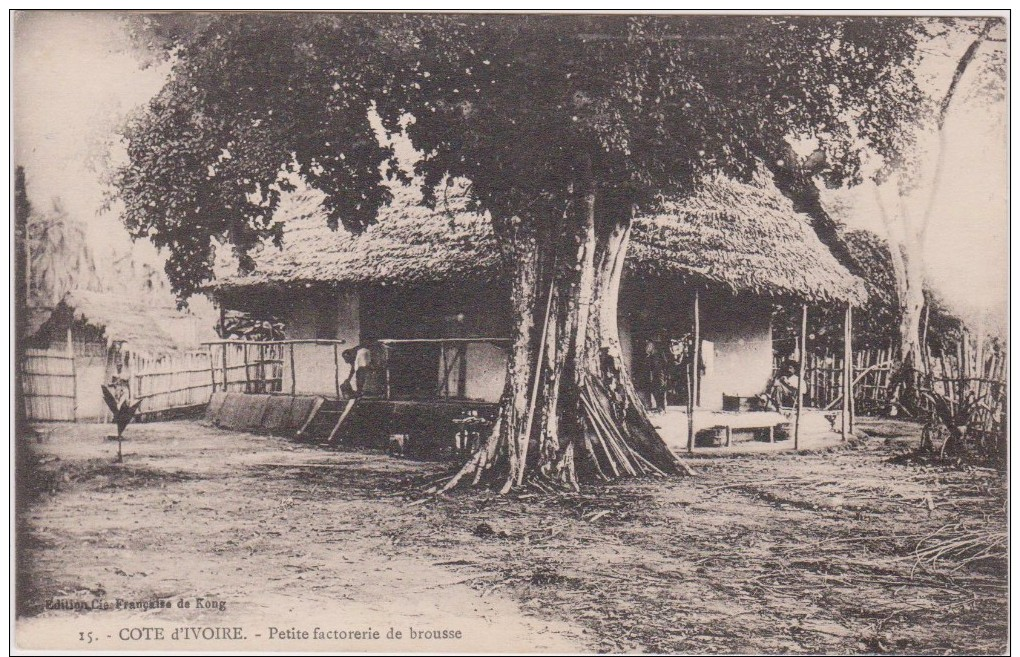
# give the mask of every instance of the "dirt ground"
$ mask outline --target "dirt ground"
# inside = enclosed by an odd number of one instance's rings
[[[191,421],[130,426],[123,465],[112,464],[117,443],[104,440],[108,426],[44,425],[30,449],[41,465],[32,482],[39,495],[19,514],[19,645],[28,647],[189,649],[201,645],[181,628],[241,627],[238,636],[202,644],[229,651],[260,646],[281,650],[700,652],[970,654],[1007,651],[1006,478],[993,470],[938,468],[898,456],[918,440],[915,425],[888,421],[863,423],[871,437],[852,447],[820,453],[695,458],[695,478],[623,482],[564,496],[525,494],[507,498],[476,490],[412,504],[416,492],[448,470],[449,465],[296,444],[287,439],[221,431]],[[116,601],[166,601],[170,609],[72,609],[66,607],[116,605]],[[410,639],[410,630],[461,633],[460,637]],[[316,628],[336,632],[329,639],[312,636]]]

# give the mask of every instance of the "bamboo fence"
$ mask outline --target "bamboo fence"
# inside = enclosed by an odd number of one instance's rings
[[[971,421],[970,430],[996,437],[1004,432],[1007,406],[1007,356],[1000,350],[981,349],[975,340],[968,339],[958,343],[955,353],[927,354],[929,376],[918,377],[918,385],[928,387],[935,393],[942,396],[955,408],[967,397],[978,400],[977,411]],[[859,413],[865,415],[881,413],[888,409],[891,379],[895,371],[895,357],[891,349],[856,350],[853,354],[853,398]],[[826,409],[838,406],[842,396],[843,357],[840,353],[823,352],[807,354],[804,379],[807,396],[806,403],[809,407]],[[779,368],[782,364],[778,358],[774,367]]]
[[[932,391],[947,400],[955,414],[962,403],[972,402],[974,410],[967,428],[971,433],[998,440],[1005,436],[1008,402],[1008,355],[1002,350],[986,350],[979,342],[968,338],[958,343],[955,353],[944,354],[936,358],[928,356],[929,382]]]

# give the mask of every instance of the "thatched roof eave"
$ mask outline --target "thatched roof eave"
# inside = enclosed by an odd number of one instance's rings
[[[794,211],[791,203],[765,178],[749,184],[723,178],[707,179],[694,195],[666,206],[661,213],[636,219],[626,264],[627,276],[666,275],[777,299],[792,299],[815,304],[848,303],[861,306],[867,299],[865,284],[841,265],[811,229],[809,218]],[[380,212],[378,224],[358,235],[327,229],[321,193],[309,190],[295,195],[277,215],[285,223],[284,248],[266,245],[256,257],[256,270],[251,274],[221,276],[204,288],[216,297],[254,286],[279,285],[411,285],[441,282],[456,283],[507,280],[488,216],[468,211],[462,198],[453,200],[452,206],[434,210],[399,199]]]

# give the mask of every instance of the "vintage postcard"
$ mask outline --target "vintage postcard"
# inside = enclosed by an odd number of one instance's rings
[[[12,650],[411,653],[996,654],[1008,652],[1008,14],[469,13],[12,11],[14,301]]]

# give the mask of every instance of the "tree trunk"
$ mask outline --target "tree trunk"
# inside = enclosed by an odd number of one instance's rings
[[[898,197],[891,213],[884,206],[879,187],[876,183],[876,197],[889,234],[889,245],[892,257],[899,308],[901,315],[899,330],[899,354],[901,371],[907,373],[910,369],[927,374],[927,358],[922,350],[921,319],[925,303],[923,290],[924,276],[924,249],[938,190],[940,186],[945,163],[946,149],[945,124],[949,109],[965,73],[995,24],[995,20],[989,18],[957,62],[949,87],[941,100],[935,122],[939,140],[935,156],[934,167],[923,212],[920,216],[909,217],[906,208],[909,186],[902,181],[903,172],[893,174],[889,189],[894,189]]]
[[[900,315],[898,355],[902,367],[923,372],[926,360],[921,352],[921,321],[925,304],[924,291],[923,246],[918,238],[911,239],[908,229],[899,244],[890,243],[890,249],[893,253],[894,276]]]
[[[888,233],[888,240],[900,319],[898,335],[898,354],[901,370],[911,370],[924,371],[925,363],[921,349],[921,320],[925,303],[924,294],[924,258],[922,237],[909,220],[903,196],[899,190],[902,183],[898,179],[883,186],[875,186],[875,197]],[[887,205],[882,193],[891,198],[892,203]]]
[[[540,488],[578,488],[579,482],[607,481],[619,477],[690,473],[689,469],[669,450],[649,420],[622,361],[617,318],[619,289],[631,224],[630,210],[596,226],[596,196],[592,186],[582,187],[567,212],[560,236],[544,241],[548,250],[535,248],[519,251],[511,296],[516,320],[505,389],[495,427],[485,443],[444,487],[444,491],[466,482],[490,484],[504,493],[528,482]],[[538,280],[548,279],[548,291],[539,295]]]
[[[504,492],[522,482],[528,457],[529,439],[533,422],[535,387],[532,382],[536,358],[534,347],[535,343],[536,314],[541,303],[538,298],[539,252],[534,239],[520,239],[513,255],[514,269],[511,290],[511,303],[514,321],[504,389],[494,426],[486,440],[442,490],[449,490],[464,482],[474,485],[481,484],[499,488]]]

